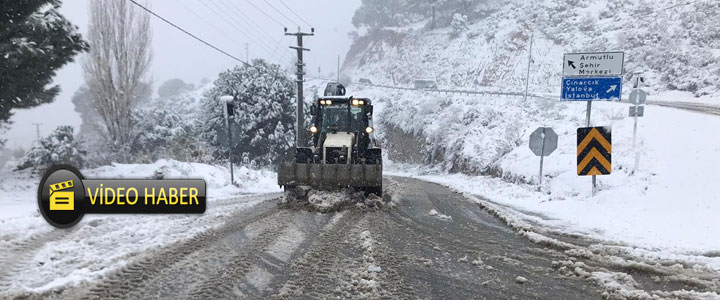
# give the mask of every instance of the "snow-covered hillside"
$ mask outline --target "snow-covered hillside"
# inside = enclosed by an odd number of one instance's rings
[[[374,29],[357,39],[346,57],[343,72],[354,79],[367,78],[377,83],[411,86],[415,78],[434,78],[441,88],[462,88],[480,90],[522,91],[525,81],[530,37],[533,36],[530,90],[536,92],[559,92],[563,52],[625,51],[625,81],[629,82],[635,72],[641,72],[647,80],[648,90],[653,94],[665,91],[680,90],[702,95],[717,94],[720,87],[720,20],[717,13],[720,9],[720,1],[706,1],[648,0],[633,1],[621,0],[578,1],[574,0],[531,1],[513,0],[509,1],[483,1],[468,11],[458,10],[457,13],[476,16],[458,33],[448,24],[441,24],[434,30],[428,30],[425,19],[404,27]]]
[[[429,30],[426,18],[406,26],[371,30],[357,39],[346,58],[344,72],[357,81],[363,77],[377,84],[411,87],[416,78],[436,79],[440,88],[516,92],[524,91],[529,42],[533,35],[530,92],[550,95],[546,98],[530,97],[527,102],[520,97],[482,95],[466,96],[418,91],[401,91],[354,85],[348,88],[349,94],[374,98],[377,133],[390,160],[421,165],[409,171],[402,166],[388,164],[388,169],[442,183],[495,204],[528,223],[566,233],[577,234],[615,243],[631,249],[638,247],[663,254],[637,254],[667,258],[676,256],[720,269],[720,261],[714,257],[720,246],[712,236],[717,235],[720,192],[715,183],[718,177],[707,166],[720,166],[720,117],[648,105],[639,123],[637,149],[632,146],[633,119],[628,117],[628,104],[602,102],[593,104],[591,125],[611,127],[613,136],[613,174],[598,177],[599,193],[592,198],[590,178],[576,175],[576,128],[585,126],[585,102],[560,102],[551,95],[559,95],[563,52],[625,51],[625,94],[629,93],[634,71],[643,73],[651,99],[688,101],[688,95],[702,96],[702,103],[717,103],[720,85],[720,20],[715,13],[720,7],[717,1],[680,2],[667,0],[649,1],[604,0],[588,2],[570,1],[486,1],[476,7],[473,15],[482,17],[470,21],[460,34],[452,25]],[[528,136],[539,126],[553,127],[559,136],[559,148],[545,160],[543,186],[537,191],[539,159],[528,149]],[[640,156],[639,170],[634,171],[636,151]],[[458,172],[471,175],[448,174]]]

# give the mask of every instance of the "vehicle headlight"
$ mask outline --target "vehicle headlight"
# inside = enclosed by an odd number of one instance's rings
[[[327,105],[332,105],[332,101],[330,100],[326,100],[325,103]]]
[[[321,100],[318,102],[322,105],[325,105],[326,101],[325,103],[325,100]]]
[[[316,126],[311,126],[310,128],[310,132],[314,134],[318,132],[318,130]]]
[[[375,130],[371,127],[366,127],[365,131],[367,132],[365,133],[369,133],[368,134],[373,132]]]
[[[364,105],[365,101],[364,103],[364,100],[359,100],[358,103],[360,105]]]
[[[360,101],[356,99],[353,99],[352,101],[352,105],[356,106],[360,104]]]

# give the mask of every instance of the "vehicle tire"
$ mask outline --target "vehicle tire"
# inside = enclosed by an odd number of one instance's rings
[[[298,201],[299,196],[298,198],[297,188],[294,186],[290,186],[286,185],[285,187],[284,185],[284,192],[283,203],[295,202]]]
[[[382,186],[378,186],[380,187],[366,187],[363,189],[365,192],[366,196],[369,196],[370,194],[374,194],[378,197],[382,198]]]

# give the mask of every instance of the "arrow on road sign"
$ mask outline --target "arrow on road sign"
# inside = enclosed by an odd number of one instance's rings
[[[579,176],[590,175],[607,175],[611,173],[612,166],[611,161],[611,131],[604,128],[606,127],[586,127],[577,129],[577,139],[578,143],[577,154],[577,171]]]
[[[568,66],[573,67],[571,68],[576,69],[575,64],[574,66],[574,61],[572,61],[568,60]]]
[[[610,94],[609,93],[616,90],[617,89],[617,85],[611,85],[609,89],[606,92],[606,94]]]

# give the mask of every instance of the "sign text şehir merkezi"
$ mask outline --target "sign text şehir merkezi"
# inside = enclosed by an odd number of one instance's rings
[[[623,72],[624,52],[602,52],[600,53],[567,53],[564,55],[563,66],[563,76],[620,76]]]

